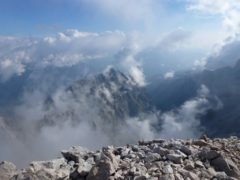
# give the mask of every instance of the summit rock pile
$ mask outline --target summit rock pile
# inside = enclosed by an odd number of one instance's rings
[[[0,180],[6,180],[10,179],[15,180],[28,179],[33,180],[41,179],[46,180],[51,179],[68,180],[66,179],[79,180],[122,180],[126,179],[131,180],[143,180],[147,179],[154,180],[203,180],[207,179],[218,180],[236,180],[240,179],[240,139],[233,137],[222,139],[219,138],[211,139],[204,136],[199,139],[180,140],[176,139],[165,140],[161,139],[150,141],[141,141],[136,145],[128,145],[121,147],[115,147],[111,146],[105,147],[98,151],[93,152],[78,146],[62,151],[63,158],[47,161],[32,162],[26,169],[18,170],[14,164],[4,161],[0,163]]]

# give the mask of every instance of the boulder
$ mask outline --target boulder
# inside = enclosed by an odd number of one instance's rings
[[[85,148],[78,146],[73,146],[75,147],[71,147],[69,150],[65,150],[61,151],[61,153],[66,160],[69,161],[74,161],[75,163],[79,163],[80,160],[78,159],[87,159],[88,157],[88,150]]]
[[[112,175],[114,174],[116,169],[114,167],[113,163],[108,160],[105,160],[98,163],[98,164],[92,167],[87,177],[87,180],[100,180],[107,179]]]
[[[197,174],[194,173],[190,171],[189,173],[188,171],[187,178],[190,178],[192,180],[200,180],[200,179]]]
[[[54,178],[58,179],[61,179],[69,177],[70,172],[70,168],[71,168],[63,158],[59,158],[61,159],[56,159],[51,161],[41,162],[33,162],[32,165],[36,167],[40,165],[40,169],[34,172],[40,171],[49,173],[53,180]]]
[[[220,180],[224,179],[222,180],[229,179],[230,179],[225,172],[217,172],[215,176],[217,179],[222,179]]]
[[[195,168],[194,164],[195,163],[189,160],[186,160],[185,163],[185,167],[183,167],[187,170],[193,170]]]
[[[181,150],[184,154],[188,155],[192,155],[194,153],[194,149],[190,146],[182,145],[180,148],[180,152]]]
[[[195,162],[195,166],[199,168],[204,168],[204,166],[202,162],[198,160]]]
[[[144,176],[146,174],[147,170],[147,168],[143,165],[145,164],[143,164],[137,163],[139,164],[135,164],[134,167],[136,167],[136,172],[135,173],[140,176]]]
[[[13,163],[5,161],[4,161],[0,163],[0,179],[3,180],[9,180],[16,172],[16,167]]]
[[[160,160],[161,156],[157,153],[148,153],[147,155],[146,153],[145,161],[148,162],[153,162],[159,160]]]
[[[214,150],[210,150],[209,148],[206,148],[202,149],[203,150],[199,153],[199,157],[204,160],[211,160],[215,159],[220,156],[220,153]]]
[[[170,153],[168,149],[160,147],[155,147],[153,150],[154,153],[157,153],[161,155],[161,156],[165,156]]]
[[[118,167],[118,162],[115,156],[110,149],[106,148],[103,148],[101,156],[101,160],[98,163],[92,167],[87,177],[87,180],[99,180],[108,179],[114,174]]]
[[[39,179],[49,180],[56,179],[69,179],[70,171],[71,167],[67,164],[65,159],[61,158],[62,159],[57,159],[50,161],[36,161],[31,163],[30,165],[27,169],[23,170],[16,175],[15,175],[13,179],[19,180],[24,179],[38,180]]]
[[[78,167],[72,172],[70,176],[72,178],[70,179],[75,179],[82,178],[86,177],[89,173],[94,164],[94,162],[93,158],[89,158],[88,160],[84,161],[83,159],[79,159],[79,163],[75,165]]]
[[[173,174],[167,174],[165,175],[161,175],[159,178],[159,180],[175,180],[175,178]]]
[[[138,176],[134,177],[134,180],[147,180],[147,177],[145,176]]]
[[[200,146],[201,147],[209,145],[209,143],[202,139],[198,139],[200,140],[195,140],[191,143],[194,145]]]
[[[238,151],[240,151],[240,143],[237,143],[235,146]]]
[[[167,164],[169,165],[164,166],[162,171],[163,171],[164,174],[173,174],[173,170],[171,166],[172,165]]]
[[[229,159],[224,157],[225,156],[221,156],[211,161],[211,165],[218,171],[222,171],[226,173],[229,176],[237,178],[240,178],[240,172],[237,166],[233,161]]]
[[[177,174],[174,174],[175,180],[184,180],[184,179],[179,173],[175,173]]]
[[[182,157],[181,155],[175,154],[168,154],[167,157],[167,159],[177,164],[181,164],[183,162]]]

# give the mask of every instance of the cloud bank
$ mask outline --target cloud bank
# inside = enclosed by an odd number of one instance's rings
[[[49,66],[60,67],[70,67],[75,65],[83,61],[93,60],[107,58],[111,56],[117,52],[127,42],[126,35],[123,33],[118,31],[112,32],[105,32],[100,34],[96,33],[92,33],[82,32],[75,30],[67,30],[65,33],[59,33],[56,37],[32,38],[24,38],[22,42],[20,38],[3,38],[0,41],[1,52],[0,57],[0,74],[3,80],[7,80],[14,75],[19,75],[23,74],[26,70],[26,68],[35,69],[40,68],[44,68]],[[10,48],[2,48],[7,44]]]
[[[189,0],[188,9],[195,12],[207,15],[218,16],[222,19],[222,26],[225,31],[221,38],[221,42],[215,42],[217,43],[213,49],[208,55],[195,61],[195,66],[200,68],[205,67],[213,69],[219,68],[227,66],[233,66],[237,61],[240,57],[239,53],[238,53],[237,49],[239,49],[240,25],[240,2],[237,0],[226,0],[228,1],[222,0],[215,1],[199,0],[195,1],[193,0]]]
[[[198,96],[194,98],[183,103],[179,108],[162,114],[163,123],[162,127],[162,131],[161,131],[159,136],[163,138],[188,138],[199,137],[203,132],[203,130],[200,124],[200,117],[205,114],[208,110],[212,108],[210,103],[207,98],[208,97],[210,92],[209,92],[208,88],[204,85],[202,85],[200,89],[198,91]]]
[[[155,8],[153,8],[157,5],[160,5],[160,3],[154,0],[130,0],[132,1],[124,0],[120,1],[108,0],[84,0],[80,1],[83,2],[98,9],[99,10],[104,14],[106,14],[114,17],[119,20],[126,22],[128,24],[143,24],[144,28],[148,28],[152,27],[156,20]],[[121,11],[118,10],[121,9]]]
[[[30,93],[26,96],[25,102],[15,109],[18,120],[16,126],[9,126],[8,121],[1,119],[0,124],[0,128],[2,133],[0,141],[5,146],[0,149],[0,159],[9,160],[15,162],[18,166],[22,167],[33,160],[42,160],[55,157],[61,149],[64,149],[74,145],[80,145],[89,148],[93,150],[106,145],[121,145],[129,143],[135,143],[140,140],[148,140],[156,138],[189,138],[198,137],[202,132],[199,118],[206,113],[208,109],[212,108],[207,98],[211,94],[206,86],[202,85],[198,92],[198,96],[185,102],[179,107],[167,112],[150,113],[140,114],[136,117],[126,117],[120,121],[106,122],[99,114],[99,106],[96,106],[96,101],[92,100],[93,96],[87,97],[84,92],[89,90],[87,86],[77,94],[68,92],[59,89],[52,97],[55,106],[47,106],[51,101],[47,103],[39,92]],[[108,87],[98,87],[97,92],[104,92],[110,101],[114,95],[112,91],[108,91]],[[102,94],[96,98],[103,98]],[[108,110],[108,105],[104,109]]]
[[[188,8],[191,10],[196,10],[201,12],[206,13],[213,15],[221,15],[222,19],[222,23],[223,27],[230,31],[230,33],[232,33],[234,34],[239,32],[240,28],[240,2],[237,0],[220,0],[216,1],[208,0],[190,0],[190,4]]]
[[[186,58],[185,52],[192,51],[186,47],[188,41],[191,36],[189,32],[181,28],[153,39],[145,36],[144,34],[136,32],[130,33],[125,33],[121,31],[108,31],[100,33],[83,32],[73,29],[58,33],[58,35],[39,38],[0,37],[0,81],[6,81],[10,79],[14,76],[21,76],[27,71],[35,75],[35,74],[48,68],[64,69],[68,68],[69,69],[78,66],[87,66],[93,69],[97,69],[101,71],[109,65],[119,68],[128,73],[142,86],[145,84],[146,75],[143,71],[149,67],[155,67],[151,73],[153,74],[158,69],[165,71],[165,73],[170,70],[160,65],[165,63],[168,67],[177,62],[182,63],[181,59],[186,62],[184,68],[188,68],[192,66],[192,62],[184,59]],[[176,53],[182,53],[183,57],[179,59],[179,58],[174,57]],[[173,70],[180,68],[174,65]]]

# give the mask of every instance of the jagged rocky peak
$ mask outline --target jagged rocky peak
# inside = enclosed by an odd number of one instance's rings
[[[117,70],[112,67],[108,67],[103,73],[102,75],[106,78],[111,81],[126,81],[130,79],[121,72]]]
[[[50,98],[49,103],[45,105],[46,113],[42,122],[42,124],[55,124],[62,120],[60,119],[66,120],[64,119],[74,120],[74,122],[86,121],[90,122],[87,117],[91,114],[96,116],[98,120],[94,120],[93,124],[98,124],[98,126],[105,124],[102,122],[110,122],[113,124],[120,122],[124,122],[126,118],[139,116],[139,114],[153,112],[154,108],[151,104],[150,100],[144,88],[140,87],[133,81],[131,77],[119,71],[112,68],[107,68],[104,72],[97,75],[78,80],[55,96]],[[61,105],[68,107],[63,112]],[[94,109],[92,108],[94,104]]]
[[[71,92],[77,91],[81,91],[81,94],[84,90],[84,92],[92,95],[97,93],[99,90],[103,91],[103,94],[119,93],[123,91],[136,89],[137,88],[137,83],[129,76],[128,76],[121,72],[111,67],[109,67],[102,73],[98,74],[94,76],[90,76],[88,77],[77,81],[67,88],[68,91],[73,91]]]
[[[102,73],[92,77],[84,79],[78,81],[68,88],[75,94],[79,94],[79,92],[84,93],[88,96],[90,96],[99,102],[101,102],[108,106],[115,107],[121,107],[117,105],[119,105],[123,102],[127,104],[131,103],[135,109],[139,105],[146,107],[150,106],[150,102],[144,89],[138,86],[136,82],[132,78],[117,70],[111,67],[109,67]],[[129,108],[131,108],[130,106],[129,104]],[[150,108],[145,108],[148,109]]]
[[[83,85],[84,84],[106,85],[106,86],[110,88],[112,84],[113,85],[114,84],[118,86],[123,86],[130,89],[134,86],[137,86],[137,84],[131,76],[126,75],[122,72],[113,68],[114,67],[109,67],[104,71],[94,76],[89,77],[89,78],[79,80],[78,83]]]
[[[171,180],[218,180],[236,180],[240,179],[240,139],[233,137],[222,139],[218,138],[212,139],[204,136],[199,139],[180,140],[176,139],[167,140],[160,139],[149,141],[140,141],[138,145],[130,145],[119,147],[108,146],[104,147],[100,150],[93,152],[79,146],[71,147],[70,149],[61,151],[63,158],[46,161],[33,162],[26,168],[21,170],[17,170],[14,164],[5,161],[0,163],[0,180],[19,179],[43,179],[48,180],[52,179],[77,180],[103,180],[107,179],[118,180],[143,180],[147,179],[156,180],[162,179]]]

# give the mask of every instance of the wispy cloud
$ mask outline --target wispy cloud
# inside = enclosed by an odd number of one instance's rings
[[[183,49],[187,46],[188,42],[191,38],[192,34],[193,33],[182,28],[177,28],[177,29],[166,34],[158,43],[161,50],[166,50],[171,52],[175,51],[179,49]]]
[[[216,1],[212,0],[189,0],[190,4],[188,8],[190,10],[198,11],[204,13],[206,13],[214,15],[220,15],[222,19],[222,23],[223,27],[230,31],[230,33],[236,34],[234,33],[239,33],[240,29],[240,2],[237,0],[220,0]]]
[[[162,114],[161,117],[163,120],[162,130],[160,133],[160,137],[169,138],[191,138],[200,136],[203,131],[202,131],[199,117],[205,114],[211,107],[211,105],[207,98],[208,97],[210,92],[209,92],[208,88],[204,85],[202,85],[198,91],[198,96],[185,102],[180,107],[176,109]]]
[[[206,14],[216,16],[220,18],[222,22],[222,26],[225,32],[221,37],[219,42],[216,42],[215,47],[209,51],[209,52],[206,56],[195,61],[195,65],[201,68],[204,67],[216,68],[225,66],[234,65],[240,56],[237,50],[239,47],[240,21],[240,2],[237,0],[220,0],[216,1],[202,0],[188,0],[188,10],[196,12],[202,14]]]
[[[74,29],[63,31],[54,36],[49,36],[41,38],[28,38],[6,37],[0,37],[0,80],[7,80],[15,75],[21,75],[28,69],[32,71],[39,69],[43,69],[47,67],[55,67],[57,68],[72,67],[80,63],[85,62],[97,61],[103,63],[109,61],[108,63],[114,63],[111,65],[121,64],[124,68],[139,84],[143,85],[144,78],[142,62],[147,60],[141,55],[150,49],[152,54],[157,54],[159,51],[166,54],[170,54],[174,51],[180,50],[184,51],[186,45],[191,36],[189,32],[182,29],[178,29],[163,36],[157,36],[152,39],[139,32],[127,33],[120,31],[108,31],[100,33],[82,32]],[[161,59],[161,56],[154,58],[166,61],[165,64],[169,63],[167,59]]]
[[[175,72],[174,71],[170,71],[164,74],[164,79],[170,79],[174,78],[175,74]]]
[[[69,67],[78,64],[79,62],[98,59],[103,59],[116,54],[127,41],[125,34],[119,31],[99,33],[94,33],[82,32],[75,30],[68,30],[65,32],[60,32],[57,36],[40,38],[24,38],[22,42],[20,38],[3,38],[0,42],[0,47],[2,47],[2,50],[0,54],[0,74],[3,80],[7,80],[9,78],[13,75],[19,75],[23,74],[28,67],[35,68],[42,68],[50,66],[61,67]],[[4,48],[5,45],[9,46],[9,48]]]
[[[154,25],[152,24],[156,19],[156,14],[155,7],[157,3],[158,7],[159,9],[160,8],[159,4],[161,4],[155,0],[130,0],[132,1],[124,0],[119,1],[111,0],[81,0],[81,1],[89,4],[96,7],[98,9],[104,13],[108,15],[113,16],[118,19],[122,20],[129,23],[142,23],[146,26],[145,27]],[[158,9],[158,12],[162,10]]]

